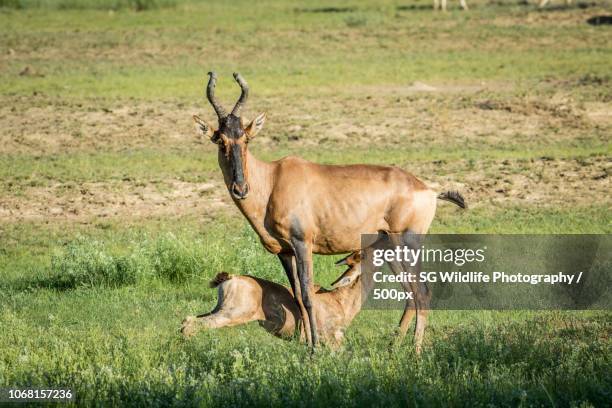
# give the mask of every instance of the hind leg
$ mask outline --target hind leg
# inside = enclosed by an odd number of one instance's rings
[[[416,314],[416,310],[415,306],[414,301],[407,301],[405,305],[403,313],[397,331],[397,335],[395,339],[395,344],[400,344],[403,340],[412,321]]]
[[[417,324],[421,314],[418,313],[418,307],[422,304],[417,301],[420,296],[418,282],[402,282],[402,286],[406,292],[410,293],[411,292],[413,296],[413,300],[407,299],[397,332],[396,344],[401,343],[414,316],[416,315],[417,319]],[[414,268],[403,262],[390,262],[389,265],[394,274],[399,275],[403,272],[409,272],[414,273]],[[410,246],[410,243],[405,241],[399,234],[389,234],[389,237],[394,247]],[[418,277],[418,274],[414,276]]]
[[[414,193],[412,200],[408,206],[397,207],[396,211],[391,214],[391,228],[396,230],[403,230],[402,234],[388,234],[393,246],[406,246],[417,250],[421,246],[423,235],[427,233],[435,215],[437,203],[437,194],[430,190],[424,190]],[[403,337],[412,319],[416,314],[416,324],[414,333],[416,350],[420,352],[428,313],[430,294],[426,285],[416,282],[411,282],[408,289],[414,294],[414,307],[406,304],[398,332]],[[409,271],[418,277],[420,272],[420,262],[416,262],[413,266],[402,265],[403,271]],[[398,273],[393,265],[390,265],[394,273]]]
[[[415,347],[418,355],[421,352],[425,329],[430,305],[431,293],[426,283],[424,282],[417,281],[414,286],[416,286],[416,294],[414,298],[416,317],[416,322],[414,336]],[[410,248],[417,249],[421,247],[425,237],[423,234],[427,231],[425,228],[424,232],[417,234],[407,231],[402,236],[402,241],[404,245]],[[411,268],[413,273],[418,277],[421,272],[421,261],[419,257]],[[427,224],[427,229],[429,225]]]

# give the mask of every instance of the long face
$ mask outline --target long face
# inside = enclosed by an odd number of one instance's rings
[[[219,129],[215,130],[207,122],[196,116],[194,118],[196,125],[196,129],[203,135],[208,138],[214,143],[218,145],[219,153],[219,163],[224,175],[230,193],[236,200],[243,200],[247,198],[251,188],[249,184],[249,175],[247,169],[247,159],[248,143],[258,132],[262,128],[265,121],[265,113],[262,113],[243,128],[241,119],[231,114],[221,119],[219,125]]]
[[[206,90],[206,94],[218,117],[219,126],[216,130],[207,122],[197,116],[192,117],[196,123],[196,129],[204,136],[208,138],[219,146],[219,163],[222,169],[227,186],[234,199],[243,200],[248,197],[250,189],[247,168],[247,144],[261,129],[265,121],[265,112],[259,115],[245,127],[243,127],[240,112],[248,97],[248,86],[240,74],[234,72],[234,78],[241,88],[241,96],[229,115],[213,95],[216,83],[216,76],[213,72],[209,72],[210,78]]]
[[[230,192],[235,199],[242,200],[248,197],[250,187],[248,181],[247,162],[247,150],[248,138],[241,124],[240,119],[230,114],[222,123],[218,130],[214,132],[212,139],[216,142],[219,148],[219,162],[225,175],[229,178],[228,187]]]

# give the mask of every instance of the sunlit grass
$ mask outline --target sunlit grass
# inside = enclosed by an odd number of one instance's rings
[[[63,204],[78,196],[84,183],[100,183],[102,204],[107,190],[168,182],[211,183],[224,190],[214,145],[195,142],[190,115],[212,116],[202,93],[207,70],[219,71],[218,96],[227,104],[238,95],[230,73],[240,70],[252,85],[248,111],[269,110],[266,127],[250,147],[259,159],[271,160],[294,154],[319,163],[370,163],[402,166],[425,179],[462,183],[471,193],[468,211],[440,202],[431,233],[611,233],[609,199],[604,195],[557,204],[516,199],[499,200],[494,187],[463,182],[481,172],[488,177],[526,176],[534,186],[563,186],[559,171],[582,169],[586,185],[599,190],[609,175],[604,164],[612,150],[606,113],[610,100],[610,37],[607,28],[584,23],[591,14],[609,14],[609,0],[539,11],[535,2],[468,0],[472,10],[464,14],[453,1],[449,13],[432,13],[430,0],[396,1],[319,0],[301,4],[283,1],[67,0],[0,0],[0,93],[5,106],[0,107],[0,203],[17,212],[0,223],[0,387],[34,386],[74,388],[78,405],[193,406],[607,406],[611,388],[610,312],[432,311],[422,358],[415,357],[410,340],[396,350],[388,347],[401,312],[364,310],[347,332],[346,345],[339,351],[324,349],[312,357],[303,345],[274,338],[255,324],[204,332],[187,342],[177,334],[183,317],[209,311],[216,305],[216,291],[207,285],[216,272],[245,273],[288,284],[277,257],[265,251],[256,235],[235,207],[162,215],[101,217],[86,213],[72,218],[17,219],[24,206],[43,206],[62,195]],[[315,282],[327,287],[340,273],[333,256],[314,256]],[[327,138],[327,126],[341,126],[344,138]],[[532,181],[533,172],[552,168],[549,180]],[[414,83],[439,88],[436,92],[410,90]],[[471,122],[485,114],[485,132]],[[378,126],[378,138],[369,139],[368,126]],[[494,174],[507,159],[506,175]]]

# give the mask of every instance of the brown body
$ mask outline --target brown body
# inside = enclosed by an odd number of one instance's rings
[[[245,155],[246,169],[251,187],[249,196],[244,199],[232,199],[258,234],[264,247],[273,254],[293,253],[292,237],[299,232],[312,252],[318,254],[339,254],[359,250],[361,246],[361,234],[376,234],[380,231],[400,233],[406,230],[423,233],[427,231],[435,213],[437,194],[414,176],[398,168],[382,166],[360,165],[341,166],[316,164],[296,157],[289,157],[270,163],[260,161],[247,150]],[[231,184],[229,172],[223,171],[229,189]],[[221,169],[225,167],[220,159]]]
[[[233,74],[242,89],[241,97],[229,115],[214,98],[215,74],[211,72],[206,93],[219,118],[219,126],[216,130],[205,121],[194,115],[198,131],[219,146],[218,159],[229,192],[238,207],[258,234],[265,248],[270,252],[278,255],[287,275],[304,319],[308,341],[314,348],[318,340],[316,316],[312,300],[314,294],[312,254],[334,254],[358,251],[362,247],[361,234],[393,233],[402,234],[407,233],[426,234],[435,214],[437,194],[410,173],[395,167],[367,165],[334,166],[317,164],[295,157],[289,157],[269,163],[258,160],[248,151],[248,143],[263,126],[266,114],[261,114],[246,126],[241,122],[240,111],[248,96],[248,86],[239,74]],[[407,302],[400,324],[400,339],[404,336],[416,307],[417,321],[415,332],[416,347],[419,351],[425,326],[429,295],[426,289],[411,283],[408,289],[415,293],[414,309]],[[392,265],[394,272],[399,273],[403,268],[399,265]]]
[[[193,336],[199,330],[235,326],[258,320],[260,325],[269,332],[282,338],[289,339],[298,335],[303,342],[306,338],[301,321],[301,315],[292,292],[289,288],[273,282],[247,275],[234,276],[220,273],[214,281],[218,291],[218,304],[212,312],[197,317],[189,316],[183,322],[181,331],[185,337]],[[323,342],[333,347],[339,346],[343,340],[345,331],[361,308],[362,302],[361,284],[359,264],[350,264],[348,269],[339,280],[350,279],[344,286],[329,291],[319,288],[314,296],[313,302],[317,317],[317,326]]]

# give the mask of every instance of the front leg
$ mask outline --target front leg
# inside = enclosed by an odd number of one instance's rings
[[[302,329],[308,344],[311,344],[311,339],[310,326],[307,319],[304,317],[308,315],[302,301],[301,288],[299,282],[296,264],[296,259],[293,254],[281,253],[278,256],[281,263],[290,283],[294,298],[298,306],[298,310],[300,311]],[[298,324],[295,329],[299,329]]]
[[[180,332],[184,337],[188,338],[193,336],[202,329],[207,328],[217,328],[235,325],[238,321],[222,313],[209,313],[199,316],[188,316],[183,320]]]
[[[293,238],[292,243],[295,253],[299,284],[301,291],[301,297],[307,316],[303,316],[303,321],[308,321],[310,328],[311,342],[309,343],[314,350],[318,345],[318,337],[315,312],[313,306],[314,292],[315,294],[313,279],[312,250],[312,244],[303,239]]]
[[[182,323],[181,332],[184,337],[188,338],[193,336],[203,329],[213,329],[225,327],[230,327],[244,324],[253,321],[258,320],[257,316],[254,312],[256,308],[249,303],[245,303],[234,307],[221,308],[217,307],[211,312],[195,316],[189,316],[184,319]]]

